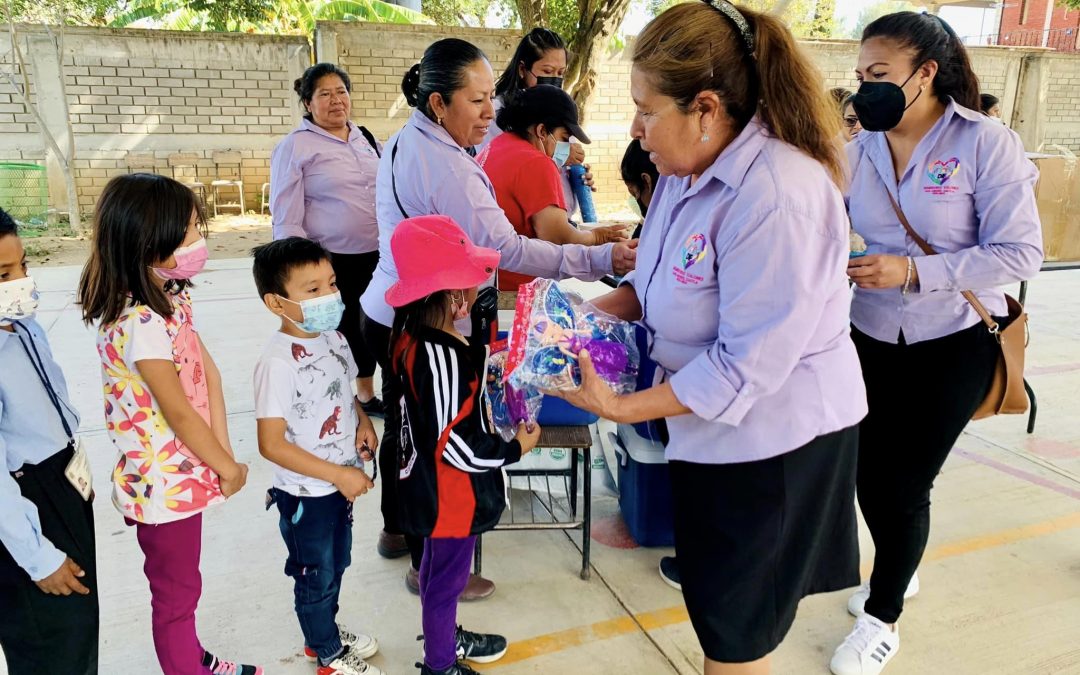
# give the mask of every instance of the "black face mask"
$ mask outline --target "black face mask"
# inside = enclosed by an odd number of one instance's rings
[[[903,88],[918,71],[920,64],[906,80],[899,86],[891,82],[862,82],[856,94],[852,95],[850,100],[854,110],[864,130],[874,132],[891,130],[900,123],[906,110],[921,96],[922,90],[908,104]]]
[[[537,85],[550,85],[561,89],[563,86],[564,78],[555,76],[534,76],[537,82]]]

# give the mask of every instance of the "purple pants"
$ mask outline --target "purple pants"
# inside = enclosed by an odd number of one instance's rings
[[[429,538],[424,540],[424,552],[419,574],[420,592],[422,607],[422,622],[424,638],[425,664],[430,668],[437,671],[447,669],[457,662],[455,634],[456,630],[456,615],[458,599],[469,580],[476,536],[464,538]]]
[[[164,675],[206,675],[211,672],[202,663],[204,652],[196,633],[195,612],[202,590],[200,570],[202,515],[198,514],[181,520],[159,525],[136,524],[137,538],[145,557],[144,572],[148,580],[152,596],[152,632],[159,663]]]

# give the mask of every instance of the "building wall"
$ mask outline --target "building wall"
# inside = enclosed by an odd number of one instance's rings
[[[1043,46],[1064,51],[1076,51],[1080,46],[1080,10],[1070,9],[1054,0],[1007,0],[1002,8],[999,32],[999,44],[1010,46]]]
[[[303,37],[78,28],[67,30],[61,61],[43,29],[22,27],[19,32],[33,99],[43,101],[37,108],[63,148],[66,137],[60,81],[62,71],[77,149],[75,167],[80,205],[88,212],[112,175],[147,169],[186,180],[205,182],[240,175],[244,182],[248,210],[258,210],[261,184],[269,180],[269,156],[274,145],[297,124],[301,113],[291,83],[311,62],[309,45]],[[354,23],[320,23],[313,39],[318,59],[340,63],[353,77],[353,117],[384,140],[398,130],[410,112],[400,92],[400,79],[432,41],[452,35],[477,43],[490,58],[498,75],[520,39],[518,31]],[[1004,113],[1030,150],[1056,143],[1080,153],[1080,57],[1028,48],[971,48],[972,60],[986,91],[1002,97]],[[631,46],[606,54],[584,124],[595,142],[586,151],[598,185],[596,199],[602,214],[626,210],[628,197],[617,172],[635,110],[629,95]],[[0,161],[45,161],[47,152],[32,115],[4,79],[0,79]],[[851,41],[806,42],[802,45],[821,70],[827,86],[857,87],[853,75],[859,45]],[[7,35],[0,36],[0,68],[13,72]],[[52,204],[64,202],[63,182],[50,172]]]
[[[84,211],[92,207],[105,184],[113,175],[140,170],[151,170],[182,179],[208,183],[219,178],[242,178],[248,209],[257,208],[261,184],[269,180],[269,155],[275,141],[295,127],[299,112],[291,82],[310,64],[310,50],[306,38],[232,34],[77,28],[67,29],[59,62],[53,41],[38,27],[20,27],[19,40],[29,69],[62,71],[77,152],[74,164],[79,201]],[[0,84],[0,161],[43,159],[43,142],[35,124],[7,83]],[[41,97],[46,123],[57,136],[67,137],[62,112],[63,91],[57,77],[34,83],[34,98]],[[10,42],[5,34],[0,49],[6,52]]]
[[[316,39],[316,60],[337,62],[349,72],[354,86],[353,118],[368,127],[383,140],[400,128],[410,111],[400,91],[401,76],[422,57],[423,49],[434,40],[453,35],[476,43],[490,56],[497,76],[515,47],[520,34],[515,31],[419,26],[387,26],[357,23],[319,23]],[[1059,56],[1049,59],[1047,105],[1059,106],[1035,118],[1025,117],[1017,104],[1023,59],[1047,55],[1047,51],[994,48],[971,48],[970,53],[984,90],[1002,98],[1005,118],[1017,117],[1013,127],[1022,133],[1029,148],[1035,150],[1043,142],[1061,142],[1080,153],[1080,126],[1071,120],[1069,106],[1077,86],[1071,81],[1072,69],[1080,67],[1080,56]],[[586,128],[594,143],[587,148],[587,161],[591,164],[598,190],[595,196],[601,214],[627,210],[629,197],[619,177],[619,163],[628,142],[634,107],[629,95],[632,42],[623,50],[605,55],[596,90],[586,113]],[[801,44],[820,69],[827,86],[858,87],[853,73],[858,53],[857,41],[814,41]]]

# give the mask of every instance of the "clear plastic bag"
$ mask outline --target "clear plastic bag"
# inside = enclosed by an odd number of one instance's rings
[[[621,394],[634,392],[639,364],[639,356],[632,324],[598,310],[575,294],[564,292],[555,282],[545,279],[537,279],[520,288],[507,365],[509,384],[520,390],[573,390],[580,386],[581,378],[577,355],[583,349],[588,351],[599,377]]]
[[[489,420],[496,431],[504,440],[509,441],[515,437],[519,425],[523,422],[531,427],[536,424],[543,396],[535,389],[518,390],[506,382],[506,365],[508,353],[506,343],[492,345],[493,350],[489,358],[485,390],[485,399]]]

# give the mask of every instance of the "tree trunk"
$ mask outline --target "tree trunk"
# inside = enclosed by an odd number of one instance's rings
[[[628,12],[631,0],[578,0],[581,19],[577,31],[570,42],[569,47],[574,56],[566,71],[566,80],[580,113],[584,117],[588,102],[596,86],[598,76],[597,69],[610,42]]]
[[[548,26],[548,7],[547,0],[515,0],[515,4],[519,15],[523,31],[527,33],[537,26]]]
[[[62,107],[67,128],[67,154],[61,158],[61,164],[65,179],[68,202],[69,224],[74,231],[82,233],[82,222],[74,174],[75,144],[75,136],[72,125],[66,86],[66,79],[63,75],[64,55],[64,45],[66,18],[66,11],[62,8],[58,31],[59,35],[54,34],[49,26],[45,26],[55,46],[57,61],[60,65],[61,76],[60,81],[61,96],[63,103]]]

